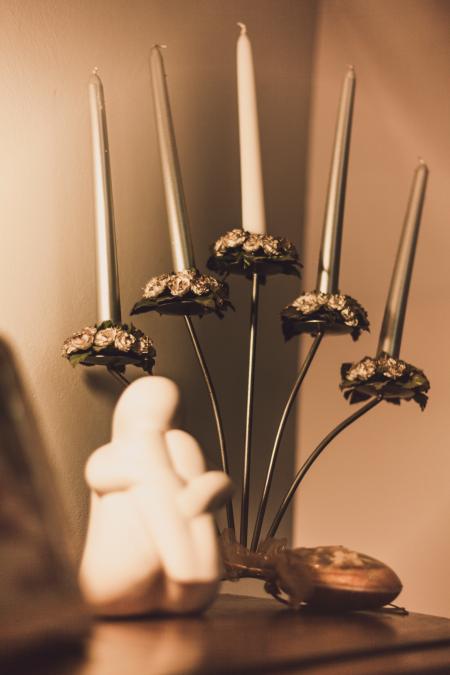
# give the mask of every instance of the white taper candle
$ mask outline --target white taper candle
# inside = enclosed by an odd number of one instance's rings
[[[256,92],[252,49],[245,24],[239,23],[240,33],[237,43],[237,71],[239,126],[240,154],[242,218],[242,228],[248,231],[262,234],[266,232],[266,224],[261,157]]]

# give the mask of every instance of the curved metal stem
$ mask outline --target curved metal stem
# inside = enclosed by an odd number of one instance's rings
[[[208,392],[212,408],[218,436],[222,467],[224,472],[229,476],[230,473],[222,422],[216,394],[206,362],[197,336],[191,319],[188,315],[184,315],[187,328],[194,347],[195,352],[200,365]],[[226,503],[227,527],[234,531],[235,527],[234,515],[232,502],[231,499]]]
[[[254,272],[252,276],[252,289],[250,319],[249,362],[248,366],[247,397],[244,449],[244,456],[243,479],[241,505],[240,536],[240,544],[247,547],[250,483],[251,453],[251,445],[253,421],[254,376],[255,372],[256,347],[258,316],[259,284],[258,273]]]
[[[327,445],[345,429],[362,416],[381,402],[382,397],[380,396],[373,399],[359,409],[334,428],[320,443],[304,463],[297,474],[291,486],[286,494],[280,507],[267,533],[267,538],[274,537],[282,519],[297,489],[311,467],[318,458]]]
[[[251,551],[256,551],[258,546],[263,522],[269,497],[272,481],[281,441],[289,414],[301,385],[307,373],[322,340],[324,333],[320,331],[315,338],[308,352],[297,377],[283,411],[274,443],[265,482],[263,493],[259,505],[251,546]]]

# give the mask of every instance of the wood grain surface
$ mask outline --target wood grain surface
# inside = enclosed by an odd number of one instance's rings
[[[34,674],[61,675],[175,675],[237,673],[305,673],[309,675],[350,675],[450,673],[450,619],[416,614],[403,616],[387,610],[374,612],[356,612],[343,615],[326,615],[291,611],[271,600],[238,596],[222,595],[212,608],[201,617],[139,619],[124,621],[97,621],[84,654],[64,660],[58,659],[47,648],[47,662],[40,665],[36,655],[32,661]],[[31,660],[7,669],[8,673],[21,675],[30,672]]]

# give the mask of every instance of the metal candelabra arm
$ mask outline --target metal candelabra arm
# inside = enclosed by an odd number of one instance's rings
[[[287,401],[281,417],[280,423],[277,432],[269,464],[262,496],[259,504],[253,536],[251,546],[252,552],[257,550],[264,518],[268,501],[276,463],[282,438],[288,417],[301,385],[310,367],[324,335],[324,332],[319,332],[315,338],[302,365]]]
[[[310,455],[300,469],[284,498],[267,533],[266,539],[274,537],[296,491],[311,467],[331,441],[335,438],[345,429],[358,419],[375,407],[382,401],[382,396],[378,396],[370,401],[355,412],[338,425],[327,435]]]
[[[240,532],[240,544],[247,547],[249,501],[250,491],[251,448],[253,421],[253,405],[256,350],[258,319],[259,289],[259,277],[257,271],[252,274],[252,292],[251,301],[249,355],[248,370],[247,393],[246,416],[244,451],[243,484],[242,488],[241,509]]]
[[[213,412],[218,437],[222,467],[223,471],[228,475],[230,474],[227,452],[222,420],[216,394],[208,368],[197,336],[190,316],[184,315],[185,322],[198,360],[200,365],[208,392]],[[233,506],[231,499],[226,502],[227,525],[229,529],[235,531],[235,524]]]

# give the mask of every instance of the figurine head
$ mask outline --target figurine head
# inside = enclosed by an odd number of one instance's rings
[[[146,376],[136,380],[128,386],[121,396],[116,406],[113,418],[113,437],[118,437],[131,431],[135,433],[141,431],[157,431],[163,433],[170,429],[179,404],[180,395],[177,385],[167,378],[156,376]]]

